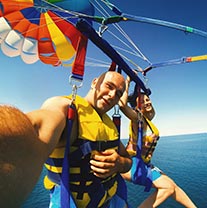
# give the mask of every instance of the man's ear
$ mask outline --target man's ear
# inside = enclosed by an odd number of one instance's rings
[[[91,84],[91,87],[92,89],[96,86],[98,78],[94,78]]]

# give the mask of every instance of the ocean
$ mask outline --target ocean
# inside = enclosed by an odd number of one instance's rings
[[[188,195],[197,206],[199,208],[207,208],[207,194],[205,193],[207,186],[207,132],[202,134],[195,134],[175,136],[171,136],[161,137],[157,145],[156,149],[154,153],[152,162],[155,166],[159,167],[162,171],[175,181],[177,185],[181,187]],[[42,181],[45,174],[45,169],[43,169],[41,176],[38,182],[33,191],[28,198],[22,207],[23,208],[47,208],[49,201],[49,193],[43,188]],[[132,208],[136,208],[144,199],[146,199],[153,190],[149,193],[150,192],[143,192],[144,188],[141,186],[134,185],[130,183],[127,183],[128,189],[128,197],[130,204]],[[159,206],[159,208],[179,208],[183,207],[174,201],[173,199],[169,198],[164,203]],[[124,139],[123,142],[127,142]]]

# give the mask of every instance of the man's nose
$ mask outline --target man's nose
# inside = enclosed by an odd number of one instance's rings
[[[116,92],[116,90],[110,90],[109,94],[111,98],[115,98]]]

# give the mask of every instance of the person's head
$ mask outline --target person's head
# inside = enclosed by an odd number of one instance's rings
[[[100,115],[102,115],[108,111],[114,106],[117,104],[120,98],[125,90],[125,80],[123,76],[119,73],[114,71],[109,71],[104,73],[100,76],[101,77],[96,78],[92,81],[91,88],[89,92],[86,97],[87,100],[94,108]]]
[[[148,96],[143,92],[142,91],[138,97],[137,88],[137,86],[135,86],[134,92],[130,95],[128,97],[128,101],[133,108],[138,109],[140,107],[142,112],[144,116],[148,118],[150,120],[152,120],[153,119],[155,115],[155,111],[149,96]],[[139,107],[139,103],[140,101],[140,105]]]
[[[145,95],[147,94],[141,93],[141,96],[137,97],[137,105],[140,102],[142,103],[140,103],[141,105],[141,110],[144,116],[145,116],[150,120],[152,120],[153,119],[155,115],[155,111],[151,101],[149,97],[150,96]],[[140,98],[140,101],[139,100]]]

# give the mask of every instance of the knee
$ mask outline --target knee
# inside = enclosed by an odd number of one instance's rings
[[[177,186],[173,181],[169,183],[166,189],[166,191],[168,194],[170,196],[174,194],[177,187]]]

